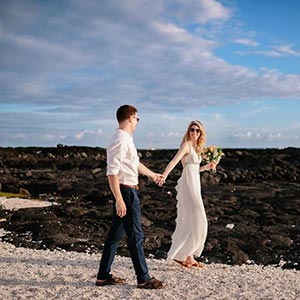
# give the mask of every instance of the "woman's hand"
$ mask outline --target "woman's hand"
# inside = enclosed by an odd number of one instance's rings
[[[162,186],[162,185],[165,181],[165,178],[162,174],[158,173],[153,173],[155,174],[151,177],[152,179],[157,185]]]
[[[206,169],[211,170],[213,170],[211,171],[216,172],[217,163],[213,162],[211,162],[206,165],[208,168]]]
[[[165,183],[166,177],[164,176],[162,174],[158,183],[158,187],[159,185],[160,187]]]
[[[201,166],[199,171],[202,172],[206,171],[211,170],[214,172],[216,172],[217,163],[213,162],[211,162],[206,164],[202,166]]]
[[[159,184],[157,185],[161,187],[165,182],[166,178],[166,177],[167,176],[161,175],[157,184]]]

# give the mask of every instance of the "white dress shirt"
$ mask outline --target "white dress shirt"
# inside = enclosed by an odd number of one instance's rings
[[[107,148],[107,175],[118,175],[120,184],[131,185],[138,185],[138,173],[139,159],[138,154],[131,135],[125,131],[121,129],[117,129],[112,137],[110,142]]]

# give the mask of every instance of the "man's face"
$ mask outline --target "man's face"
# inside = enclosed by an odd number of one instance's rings
[[[130,122],[132,127],[132,131],[136,131],[135,130],[137,126],[137,122],[138,123],[140,119],[137,114],[136,112],[135,114],[130,116]]]

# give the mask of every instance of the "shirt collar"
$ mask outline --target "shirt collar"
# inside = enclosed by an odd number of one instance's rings
[[[128,133],[129,132],[124,131],[123,129],[117,128],[117,130],[118,130],[124,134],[125,135],[132,139],[133,139],[133,135]]]

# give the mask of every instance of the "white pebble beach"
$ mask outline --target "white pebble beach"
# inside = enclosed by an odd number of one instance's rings
[[[232,266],[221,264],[207,264],[204,269],[191,268],[185,268],[176,263],[167,264],[165,260],[147,259],[151,275],[165,281],[167,285],[163,290],[145,290],[136,288],[136,282],[130,258],[117,256],[113,265],[112,273],[116,275],[127,279],[127,284],[120,286],[113,286],[99,287],[95,286],[95,279],[99,264],[100,254],[91,254],[74,252],[41,250],[34,250],[20,247],[16,247],[11,244],[0,242],[0,298],[5,300],[30,299],[36,300],[41,299],[102,299],[156,299],[224,299],[283,300],[300,299],[300,272],[295,270],[284,270],[278,267],[252,265]]]
[[[50,206],[58,204],[54,202],[44,201],[33,199],[25,199],[17,197],[13,197],[9,198],[5,197],[0,197],[0,204],[4,209],[11,210],[16,210],[25,208],[40,207],[45,207]]]

